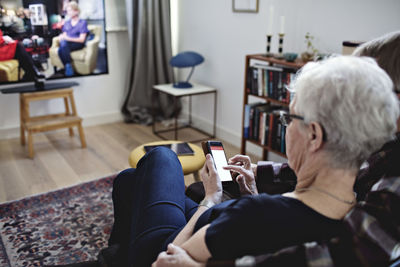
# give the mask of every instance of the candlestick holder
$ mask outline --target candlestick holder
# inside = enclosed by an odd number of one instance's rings
[[[267,34],[266,37],[267,42],[266,45],[266,56],[268,57],[272,57],[273,55],[274,54],[270,52],[271,44],[272,34]]]
[[[276,58],[282,59],[283,57],[283,47],[284,33],[279,33],[279,39],[278,54],[277,53]]]

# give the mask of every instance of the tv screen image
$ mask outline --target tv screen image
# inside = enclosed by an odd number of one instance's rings
[[[108,73],[106,32],[105,31],[105,19],[104,0],[81,0],[77,1],[59,0],[0,0],[0,28],[2,36],[0,36],[0,86],[4,89],[4,85],[35,81],[39,79],[46,80],[104,74]]]

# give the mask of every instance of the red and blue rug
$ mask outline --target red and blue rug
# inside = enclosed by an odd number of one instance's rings
[[[106,246],[113,222],[113,210],[111,194],[114,175],[79,185],[11,202],[0,204],[0,266],[10,267],[19,266],[35,266],[67,264],[85,261],[95,260],[100,250]]]

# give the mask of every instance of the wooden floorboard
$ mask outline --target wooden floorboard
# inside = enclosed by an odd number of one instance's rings
[[[2,142],[0,148],[0,167],[1,191],[0,200],[3,201],[11,200],[20,198],[30,193],[29,190],[29,183],[23,178],[21,174],[22,172],[17,160],[14,156],[12,149],[12,143]]]
[[[35,134],[33,138],[35,156],[32,160],[28,157],[27,146],[21,146],[19,138],[0,140],[0,203],[50,191],[115,174],[129,167],[128,158],[131,151],[136,147],[144,143],[162,140],[152,133],[152,128],[148,126],[120,122],[94,126],[84,128],[88,148],[82,150],[77,130],[74,128],[74,136],[69,137],[68,130],[64,130]],[[190,129],[185,129],[179,132],[179,139],[184,141],[196,139],[203,136]],[[238,147],[224,141],[225,150],[228,158],[240,152]],[[185,177],[185,184],[191,184],[194,180],[191,174]],[[195,144],[200,145],[199,141]],[[173,135],[169,133],[172,139]]]
[[[19,175],[18,179],[23,179],[24,183],[23,189],[26,190],[30,194],[34,194],[50,190],[57,187],[57,185],[51,176],[51,173],[49,173],[39,157],[34,158],[33,160],[27,157],[27,150],[25,146],[21,146],[18,139],[14,139],[9,143],[11,146],[11,154],[15,162],[18,167]]]

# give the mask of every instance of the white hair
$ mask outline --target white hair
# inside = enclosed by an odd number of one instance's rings
[[[393,91],[393,83],[387,74],[371,58],[350,56],[338,56],[316,63],[307,64],[301,71],[290,86],[296,91],[295,113],[305,117],[304,123],[308,124],[313,121],[318,122],[323,128],[327,138],[324,148],[331,160],[332,166],[343,168],[359,168],[362,162],[372,153],[393,137],[396,130],[396,121],[399,116],[399,102]]]

